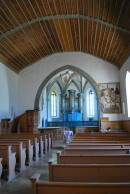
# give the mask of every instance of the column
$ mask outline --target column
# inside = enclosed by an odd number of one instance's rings
[[[60,93],[61,99],[61,112],[64,113],[66,109],[65,102],[67,94],[62,93],[61,95]]]
[[[68,90],[69,94],[69,109],[71,112],[72,114],[74,112],[75,108],[75,92],[77,91],[73,90]]]
[[[83,111],[83,98],[84,94],[83,93],[79,93],[77,94],[78,98],[78,110],[81,114]]]

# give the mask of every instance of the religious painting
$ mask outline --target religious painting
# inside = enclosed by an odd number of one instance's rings
[[[111,83],[99,83],[98,85],[99,93],[100,109],[101,113],[109,113],[107,114],[116,113],[121,113],[121,104],[120,91],[120,87],[119,82],[115,82]]]

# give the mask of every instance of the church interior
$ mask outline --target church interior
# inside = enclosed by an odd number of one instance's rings
[[[72,194],[90,194],[98,193],[119,194],[130,193],[130,0],[124,0],[122,1],[114,0],[5,0],[0,0],[1,15],[0,54],[0,194],[20,194],[24,193],[41,194],[65,194],[70,192]]]

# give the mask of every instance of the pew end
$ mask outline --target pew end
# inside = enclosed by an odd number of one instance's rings
[[[61,155],[61,151],[57,151],[56,155],[57,153],[57,163],[59,163],[59,156]]]
[[[32,194],[36,194],[37,193],[36,188],[36,183],[39,179],[41,175],[42,174],[37,174],[39,173],[35,174],[30,178],[32,187]]]
[[[84,183],[66,182],[53,182],[43,181],[39,181],[39,175],[35,175],[31,180],[32,184],[32,194],[65,194],[69,193],[74,194],[84,194],[89,193],[94,194],[96,193],[101,194],[106,193],[115,194],[129,194],[130,188],[130,182],[124,183]]]

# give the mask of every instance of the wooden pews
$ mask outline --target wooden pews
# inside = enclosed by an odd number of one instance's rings
[[[35,175],[31,177],[32,190],[32,194],[70,194],[106,194],[104,193],[109,194],[129,194],[130,188],[130,183],[95,183],[91,182],[91,183],[67,182],[49,182],[41,181],[39,180],[40,174],[35,174]]]
[[[91,133],[87,134],[80,133],[76,134],[73,138],[73,141],[97,141],[97,142],[100,141],[126,141],[130,142],[130,134],[126,133]]]
[[[60,182],[107,182],[115,183],[120,182],[127,182],[129,179],[130,181],[130,164],[52,164],[51,160],[50,162],[49,160],[49,181]]]
[[[102,139],[104,140],[98,139],[99,140],[87,139],[82,139],[78,140],[72,139],[74,140],[70,143],[72,144],[77,143],[75,144],[79,144],[83,143],[81,144],[88,143],[89,145],[92,144],[110,144],[108,143],[113,144],[123,144],[126,143],[124,144],[130,143],[130,140],[125,139],[123,140],[106,140]]]
[[[124,131],[120,132],[108,132],[104,133],[100,132],[96,133],[76,133],[75,137],[74,138],[80,137],[84,137],[85,139],[85,137],[94,138],[94,137],[98,139],[99,138],[103,138],[101,137],[105,138],[109,138],[110,137],[115,138],[122,137],[129,138],[130,136],[130,134],[127,132],[122,132]]]
[[[12,143],[8,142],[3,142],[5,143],[1,142],[3,143],[0,142],[0,147],[10,146],[8,145],[12,146],[12,151],[15,152],[16,152],[16,165],[19,165],[15,168],[18,168],[19,171],[23,171],[26,167],[25,165],[26,159],[26,149],[23,145],[23,142],[10,142]]]
[[[15,177],[16,171],[19,172],[21,172],[26,169],[26,166],[28,166],[32,165],[34,161],[38,161],[39,159],[39,157],[43,157],[44,153],[47,153],[47,151],[50,151],[52,147],[52,136],[51,138],[50,134],[46,135],[42,134],[1,134],[0,137],[0,178],[7,177],[7,180],[10,180]],[[5,170],[6,170],[7,173],[5,173]],[[6,174],[8,175],[6,176],[5,174]]]
[[[0,155],[0,180],[1,178],[3,166],[2,165],[2,161],[3,157],[2,159]],[[0,184],[1,186],[1,181]]]
[[[121,132],[119,133],[102,133],[76,134],[71,143],[63,147],[62,153],[57,152],[57,164],[52,164],[51,160],[48,162],[49,176],[49,182],[41,181],[39,179],[39,174],[35,175],[31,177],[32,189],[33,194],[64,194],[68,193],[75,194],[79,193],[82,194],[96,194],[94,193],[102,194],[106,193],[111,194],[119,193],[118,194],[130,193],[130,136],[125,132]]]
[[[40,134],[24,133],[19,134],[13,133],[9,134],[4,135],[6,134],[4,134],[0,135],[0,138],[5,139],[3,138],[16,139],[32,139],[37,138],[37,143],[39,143],[40,156],[41,155],[43,155],[43,151],[41,150],[44,150],[44,153],[47,153],[47,150],[50,151],[52,147],[52,135],[50,134],[44,135],[46,134]]]
[[[15,173],[16,161],[16,153],[14,152],[12,152],[11,148],[13,147],[9,146],[3,146],[5,147],[0,146],[0,158],[3,158],[2,161],[3,170],[6,170],[7,174],[7,177],[5,177],[9,180],[10,180],[15,177]]]
[[[99,144],[101,143],[95,144],[83,143],[79,144],[81,143],[76,144],[78,143],[69,143],[67,147],[70,148],[111,148],[109,149],[114,148],[126,148],[130,149],[130,143],[111,144],[109,143],[110,144],[105,143],[107,144],[103,143],[105,144]]]
[[[57,163],[60,164],[130,164],[130,155],[128,154],[110,154],[106,155],[102,154],[98,155],[97,154],[89,155],[82,155],[78,154],[72,155],[65,155],[60,152],[57,152]]]
[[[8,139],[3,138],[5,139],[0,139],[1,144],[2,143],[5,143],[11,145],[15,143],[23,142],[24,146],[26,149],[26,164],[29,165],[33,164],[33,157],[34,153],[32,141],[27,139],[14,139],[10,138],[12,139],[6,138]]]
[[[108,148],[73,148],[63,147],[63,154],[66,155],[66,154],[68,155],[72,155],[77,154],[84,155],[95,154],[96,152],[97,156],[99,154],[130,154],[130,149],[124,148],[110,148],[112,149]]]

